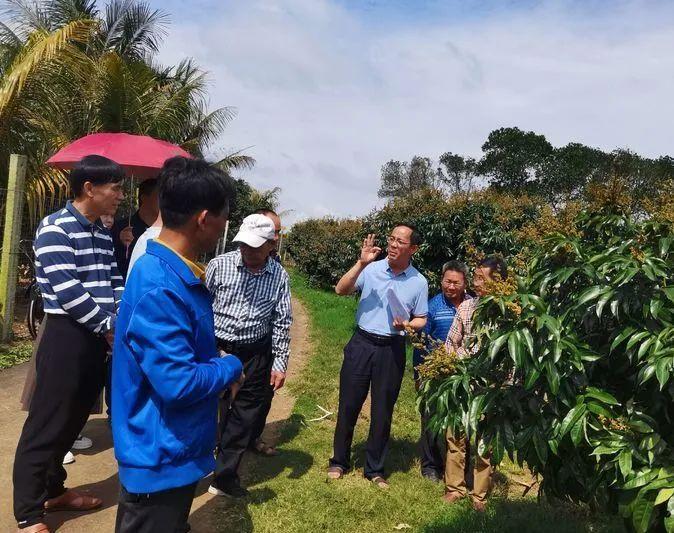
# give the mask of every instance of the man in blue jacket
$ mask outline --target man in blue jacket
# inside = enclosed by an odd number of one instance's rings
[[[189,531],[188,518],[197,482],[214,470],[213,452],[216,441],[218,394],[242,377],[242,364],[233,356],[220,357],[216,344],[210,294],[204,283],[204,267],[197,262],[202,254],[214,248],[225,227],[233,189],[229,177],[204,161],[175,157],[166,162],[160,175],[160,205],[163,227],[158,239],[148,242],[146,254],[139,259],[128,279],[118,317],[114,348],[112,381],[113,435],[121,485],[116,525],[116,532],[170,533]]]

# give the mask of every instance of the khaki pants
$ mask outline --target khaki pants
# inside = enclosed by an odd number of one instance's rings
[[[447,493],[458,493],[464,496],[468,496],[468,489],[466,478],[472,478],[472,489],[471,494],[473,499],[482,502],[486,501],[490,488],[492,470],[489,455],[483,457],[476,453],[476,449],[471,451],[465,435],[455,436],[448,430],[446,438],[447,442],[447,454],[445,472],[445,484]],[[474,466],[471,471],[465,467],[470,464],[471,455],[474,457]]]

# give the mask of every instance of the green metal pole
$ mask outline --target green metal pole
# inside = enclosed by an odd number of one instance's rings
[[[2,254],[0,260],[0,316],[1,322],[0,341],[5,342],[11,340],[15,296],[18,277],[17,273],[21,222],[24,204],[24,190],[27,159],[24,155],[11,154],[10,157],[4,231],[2,246]]]

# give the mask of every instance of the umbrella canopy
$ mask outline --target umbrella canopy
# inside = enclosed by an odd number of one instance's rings
[[[168,142],[150,137],[123,133],[94,133],[78,139],[60,150],[47,161],[49,165],[63,169],[70,169],[85,156],[94,154],[106,157],[120,164],[130,176],[140,180],[155,177],[167,159],[175,156],[192,157],[189,153],[178,146]]]

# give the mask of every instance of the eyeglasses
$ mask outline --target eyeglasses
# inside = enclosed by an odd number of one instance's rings
[[[410,244],[411,243],[402,240],[393,236],[388,236],[387,239],[388,244],[391,244],[396,243],[401,246],[406,246]]]
[[[441,283],[446,286],[460,286],[464,284],[466,282],[458,281],[444,281],[444,279]]]

